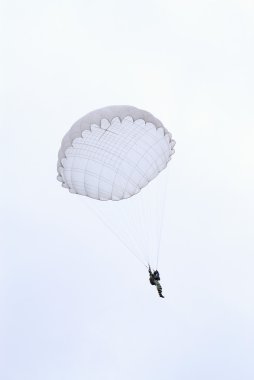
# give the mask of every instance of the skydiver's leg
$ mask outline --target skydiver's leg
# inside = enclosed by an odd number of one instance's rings
[[[156,281],[156,285],[158,293],[161,298],[165,298],[164,297],[162,294],[162,288],[159,282],[160,281]]]

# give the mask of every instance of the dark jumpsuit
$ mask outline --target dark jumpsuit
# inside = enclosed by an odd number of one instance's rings
[[[159,282],[160,280],[159,272],[156,269],[153,273],[150,268],[149,266],[149,276],[150,276],[149,278],[151,285],[155,285],[157,289],[158,293],[160,297],[164,298],[164,296],[162,294],[162,288]]]

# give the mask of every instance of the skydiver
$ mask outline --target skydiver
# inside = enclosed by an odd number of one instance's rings
[[[155,285],[157,289],[158,293],[161,298],[165,298],[164,297],[162,294],[162,288],[159,282],[160,280],[160,276],[158,270],[152,271],[149,264],[149,278],[151,285]]]

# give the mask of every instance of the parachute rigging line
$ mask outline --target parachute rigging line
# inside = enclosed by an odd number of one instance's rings
[[[99,212],[92,207],[92,206],[87,203],[86,204],[90,209],[90,210],[94,211],[97,216],[104,225],[109,229],[126,248],[130,253],[138,259],[140,263],[146,267],[148,267],[146,263],[138,256],[135,253],[125,242],[113,229],[105,220],[99,213]]]
[[[157,250],[157,256],[156,269],[158,269],[159,258],[160,254],[161,241],[163,225],[164,225],[165,214],[166,198],[168,186],[168,179],[169,177],[167,172],[166,177],[166,182],[164,188],[162,204],[161,217],[159,224],[159,236]]]

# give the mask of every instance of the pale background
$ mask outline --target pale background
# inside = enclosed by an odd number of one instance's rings
[[[155,378],[162,380],[252,380],[254,376],[253,352],[254,348],[253,258],[254,125],[254,74],[254,3],[250,0],[187,1],[175,0],[133,1],[80,1],[6,1],[1,4],[1,89],[1,175],[0,350],[0,379],[5,380],[151,380]],[[111,104],[130,104],[150,111],[169,128],[177,142],[175,155],[170,164],[170,180],[160,267],[166,299],[162,301],[148,284],[146,272],[121,244],[90,212],[80,211],[81,202],[62,188],[56,180],[56,160],[61,138],[74,121],[91,110]]]

